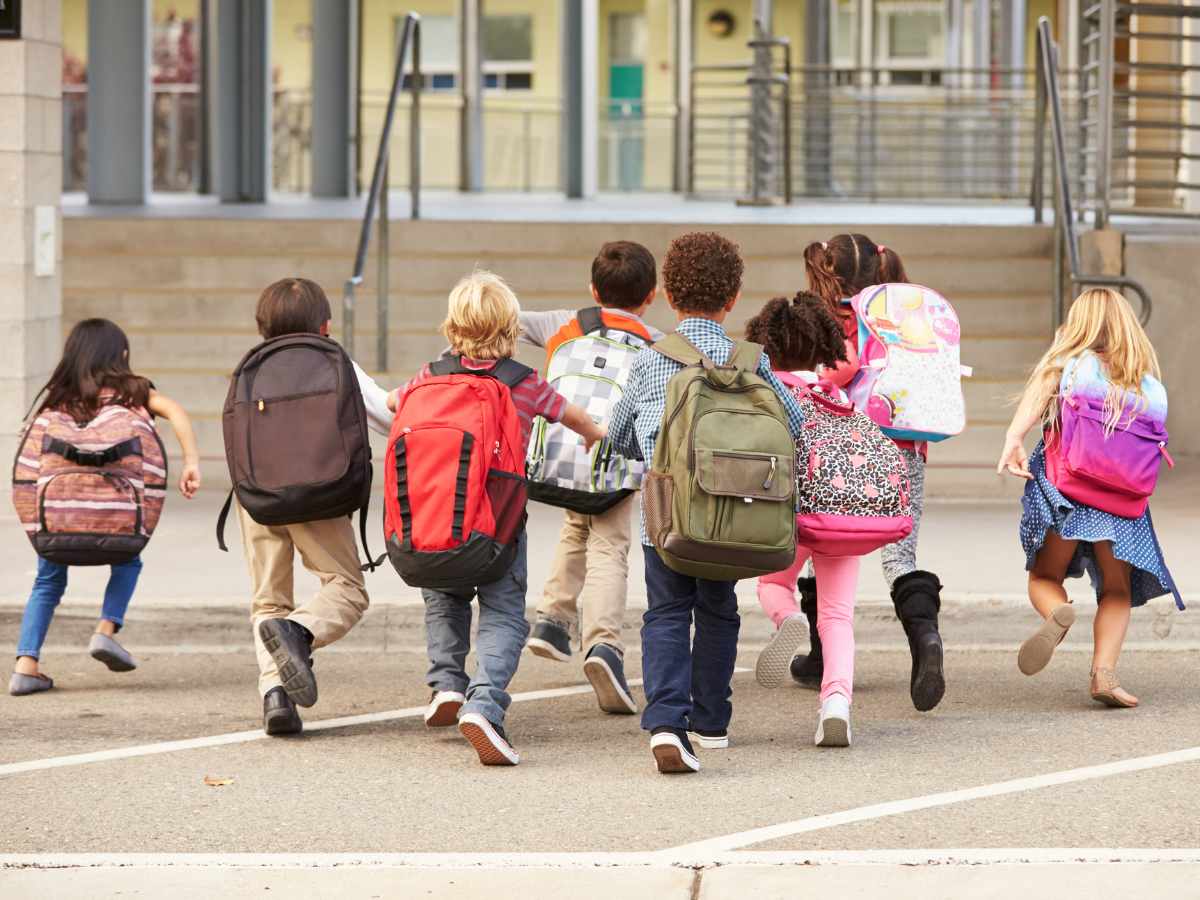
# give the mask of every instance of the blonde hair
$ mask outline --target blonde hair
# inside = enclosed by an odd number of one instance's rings
[[[516,295],[500,276],[485,270],[476,270],[459,281],[449,294],[448,313],[441,330],[449,342],[454,353],[477,359],[499,359],[512,356],[515,352],[520,330],[518,316],[520,309]]]
[[[1157,355],[1149,339],[1126,299],[1119,292],[1106,288],[1091,288],[1080,294],[1072,303],[1065,322],[1058,328],[1051,346],[1034,368],[1027,383],[1027,389],[1042,390],[1049,399],[1042,415],[1053,428],[1057,425],[1058,405],[1056,401],[1063,372],[1068,361],[1090,351],[1100,358],[1109,384],[1104,406],[1106,428],[1111,431],[1116,428],[1125,413],[1125,396],[1130,392],[1138,398],[1133,414],[1143,412],[1148,402],[1142,393],[1142,382],[1145,375],[1161,376]]]

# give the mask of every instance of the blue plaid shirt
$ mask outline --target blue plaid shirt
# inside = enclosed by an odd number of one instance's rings
[[[680,364],[651,349],[641,351],[633,362],[625,391],[614,409],[608,428],[608,437],[617,452],[629,458],[652,462],[655,445],[664,415],[667,382],[683,368]],[[689,318],[680,322],[676,330],[717,364],[726,363],[734,344],[719,323],[707,319]],[[758,373],[773,389],[783,405],[793,438],[798,438],[804,421],[802,412],[788,389],[775,376],[765,352],[759,362]],[[644,545],[652,545],[647,535],[643,513],[641,523],[641,540]]]

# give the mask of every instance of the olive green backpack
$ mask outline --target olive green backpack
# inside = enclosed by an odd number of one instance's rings
[[[780,399],[757,371],[763,348],[751,342],[735,342],[726,365],[717,365],[680,334],[674,333],[653,345],[653,350],[685,366],[667,384],[665,411],[650,469],[643,482],[643,504],[648,535],[664,564],[678,573],[714,580],[738,580],[779,571],[792,565],[795,553],[795,447]]]

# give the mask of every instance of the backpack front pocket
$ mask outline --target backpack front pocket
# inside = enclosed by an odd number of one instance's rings
[[[721,543],[734,543],[769,547],[780,546],[789,540],[793,529],[794,456],[732,450],[697,449],[695,478],[704,500],[700,509],[693,507],[689,519],[694,536]]]
[[[46,534],[61,535],[140,535],[142,521],[142,508],[139,495],[132,483],[122,476],[93,469],[59,471],[41,487],[38,499],[38,514],[40,530]]]

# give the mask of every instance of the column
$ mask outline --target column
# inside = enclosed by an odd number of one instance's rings
[[[481,191],[483,187],[483,133],[482,110],[483,90],[482,67],[482,17],[481,0],[460,0],[459,8],[460,42],[460,168],[459,187],[461,191]]]
[[[356,80],[357,68],[358,4],[349,0],[321,0],[313,3],[312,52],[312,83],[311,194],[315,197],[351,197],[355,195],[354,144],[356,137]]]
[[[802,84],[805,121],[804,136],[804,175],[805,193],[809,196],[827,196],[832,190],[832,132],[830,100],[833,87],[831,75],[811,73],[804,75]],[[805,65],[812,67],[829,67],[832,60],[830,6],[829,2],[807,2],[805,8]],[[800,91],[793,86],[793,102]]]
[[[88,62],[88,201],[97,204],[142,204],[147,201],[151,187],[152,171],[150,124],[150,21],[149,0],[129,0],[119,3],[90,2],[88,6],[88,42],[92,50]],[[27,14],[38,3],[25,3],[22,11]]]
[[[676,0],[674,5],[675,93],[676,116],[674,124],[674,191],[679,192],[691,192],[693,187],[691,168],[692,144],[691,70],[694,62],[694,9],[693,0]]]
[[[595,195],[598,179],[597,156],[598,92],[597,76],[598,60],[598,0],[564,0],[562,7],[562,36],[561,45],[563,77],[563,154],[566,194],[568,198],[586,198]]]
[[[60,0],[23,4],[21,39],[0,40],[0,118],[7,126],[0,130],[0,184],[6,186],[0,200],[0,309],[6,345],[0,367],[1,455],[10,460],[15,450],[19,423],[61,354],[61,218],[59,212],[62,173],[61,94],[62,65]],[[7,466],[2,477],[6,483],[12,474]]]
[[[270,31],[272,0],[219,0],[216,19],[216,66],[212,102],[215,108],[211,117],[216,191],[223,202],[266,202],[271,184],[271,150],[273,102],[270,74]]]

